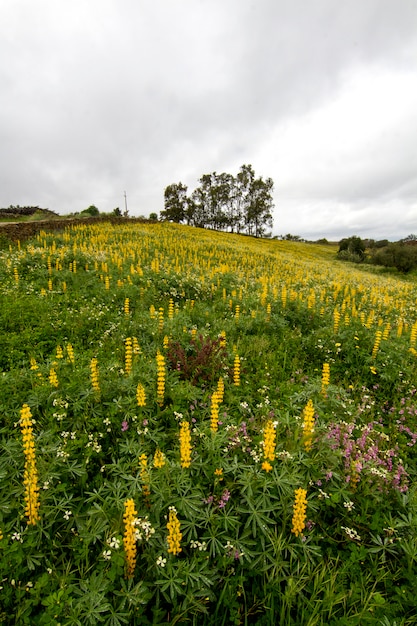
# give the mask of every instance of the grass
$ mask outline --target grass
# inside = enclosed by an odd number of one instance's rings
[[[0,621],[6,624],[175,624],[416,625],[417,539],[416,443],[417,439],[416,344],[416,282],[374,273],[335,261],[335,248],[313,244],[260,240],[167,224],[131,224],[81,223],[58,233],[41,232],[36,238],[0,251],[0,386],[2,454],[0,460]],[[133,543],[124,518],[126,502],[132,499],[135,507]],[[295,491],[306,489],[306,511],[295,505]],[[28,408],[34,423],[22,435]],[[313,403],[313,428],[305,408]],[[295,533],[295,508],[302,531]],[[174,512],[180,528],[168,524]],[[330,367],[330,380],[324,376],[324,363]]]

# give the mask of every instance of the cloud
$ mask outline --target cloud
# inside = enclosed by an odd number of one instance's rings
[[[126,189],[131,213],[144,214],[162,209],[164,187],[180,179],[194,189],[201,174],[213,171],[237,172],[242,163],[252,163],[258,175],[270,176],[275,180],[276,232],[313,233],[342,233],[350,228],[379,229],[375,216],[382,211],[386,225],[395,219],[402,234],[417,230],[415,121],[417,72],[417,6],[414,0],[355,0],[340,5],[330,0],[244,0],[95,0],[60,3],[50,0],[3,0],[4,16],[0,25],[0,82],[4,96],[0,102],[0,204],[38,204],[62,212],[81,210],[92,203],[107,211],[123,204],[123,193]]]

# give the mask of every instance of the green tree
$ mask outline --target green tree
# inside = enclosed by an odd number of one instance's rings
[[[83,210],[80,214],[81,215],[98,216],[99,214],[100,213],[98,208],[94,205],[90,205],[87,209]]]
[[[184,221],[187,216],[187,206],[188,202],[187,195],[187,186],[179,182],[167,186],[164,193],[164,209],[161,213],[161,219],[164,220],[171,221],[179,223]]]
[[[345,260],[356,262],[360,262],[364,260],[365,256],[365,252],[366,248],[365,243],[360,237],[356,236],[351,236],[351,237],[342,239],[339,243],[338,258]]]

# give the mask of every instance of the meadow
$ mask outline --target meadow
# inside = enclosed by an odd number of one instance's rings
[[[355,625],[408,626],[417,623],[417,488],[416,484],[417,414],[417,284],[415,279],[367,270],[335,260],[335,247],[285,241],[263,240],[166,223],[78,224],[0,249],[0,623],[22,625],[168,624],[223,625]]]

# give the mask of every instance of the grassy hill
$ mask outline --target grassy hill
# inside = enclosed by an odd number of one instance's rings
[[[417,352],[416,283],[396,276],[373,273],[335,260],[336,247],[287,241],[263,240],[165,223],[88,221],[68,224],[59,231],[41,232],[0,252],[0,396],[1,400],[0,533],[1,620],[6,624],[270,624],[317,625],[416,624],[417,534],[416,444],[417,440]]]

